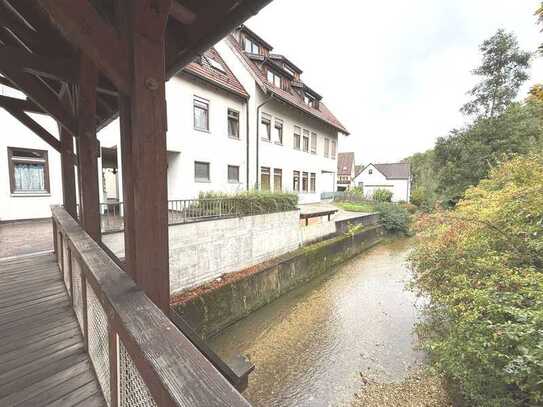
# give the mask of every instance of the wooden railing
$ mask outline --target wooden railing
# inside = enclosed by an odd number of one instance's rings
[[[249,404],[160,310],[150,300],[125,272],[121,270],[101,248],[63,208],[52,208],[55,251],[61,273],[84,339],[84,343],[105,399],[110,407],[147,406],[249,406]]]

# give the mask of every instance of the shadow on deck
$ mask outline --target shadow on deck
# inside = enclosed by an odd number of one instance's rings
[[[106,405],[90,363],[78,325],[53,254],[43,254],[35,256],[27,256],[0,262],[0,406],[42,406],[46,405],[65,406],[83,405],[88,406],[102,406]]]

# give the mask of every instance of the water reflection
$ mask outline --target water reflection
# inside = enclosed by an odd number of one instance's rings
[[[378,246],[342,266],[338,270],[290,293],[229,328],[211,341],[212,347],[222,356],[227,358],[236,353],[248,355],[257,367],[252,375],[245,396],[256,406],[328,406],[349,405],[353,395],[360,387],[360,372],[366,377],[382,381],[403,380],[410,367],[422,361],[423,355],[415,350],[416,339],[413,333],[414,324],[419,316],[417,298],[404,288],[409,276],[405,261],[412,244],[406,239]]]

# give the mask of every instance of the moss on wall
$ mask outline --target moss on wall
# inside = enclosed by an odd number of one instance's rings
[[[242,278],[233,278],[232,281],[213,289],[203,291],[199,296],[188,296],[186,300],[172,304],[172,311],[183,317],[203,338],[212,336],[258,309],[268,304],[282,295],[326,272],[332,272],[339,265],[381,241],[385,233],[381,226],[373,226],[350,235],[345,234],[301,248],[266,264],[264,268],[256,268],[254,273],[244,273]]]

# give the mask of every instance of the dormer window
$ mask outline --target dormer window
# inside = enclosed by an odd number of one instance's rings
[[[249,53],[256,54],[260,54],[260,48],[258,44],[257,44],[249,38],[248,37],[244,37],[244,50]]]
[[[305,93],[304,96],[304,102],[309,106],[314,108],[318,108],[318,101],[311,95],[307,93]]]
[[[289,67],[285,64],[284,66],[283,64],[283,67],[285,70],[287,72],[292,76],[294,77],[295,76],[295,72]]]
[[[281,88],[282,82],[282,77],[272,71],[268,70],[267,74],[267,78],[269,82],[273,84],[276,87]]]

